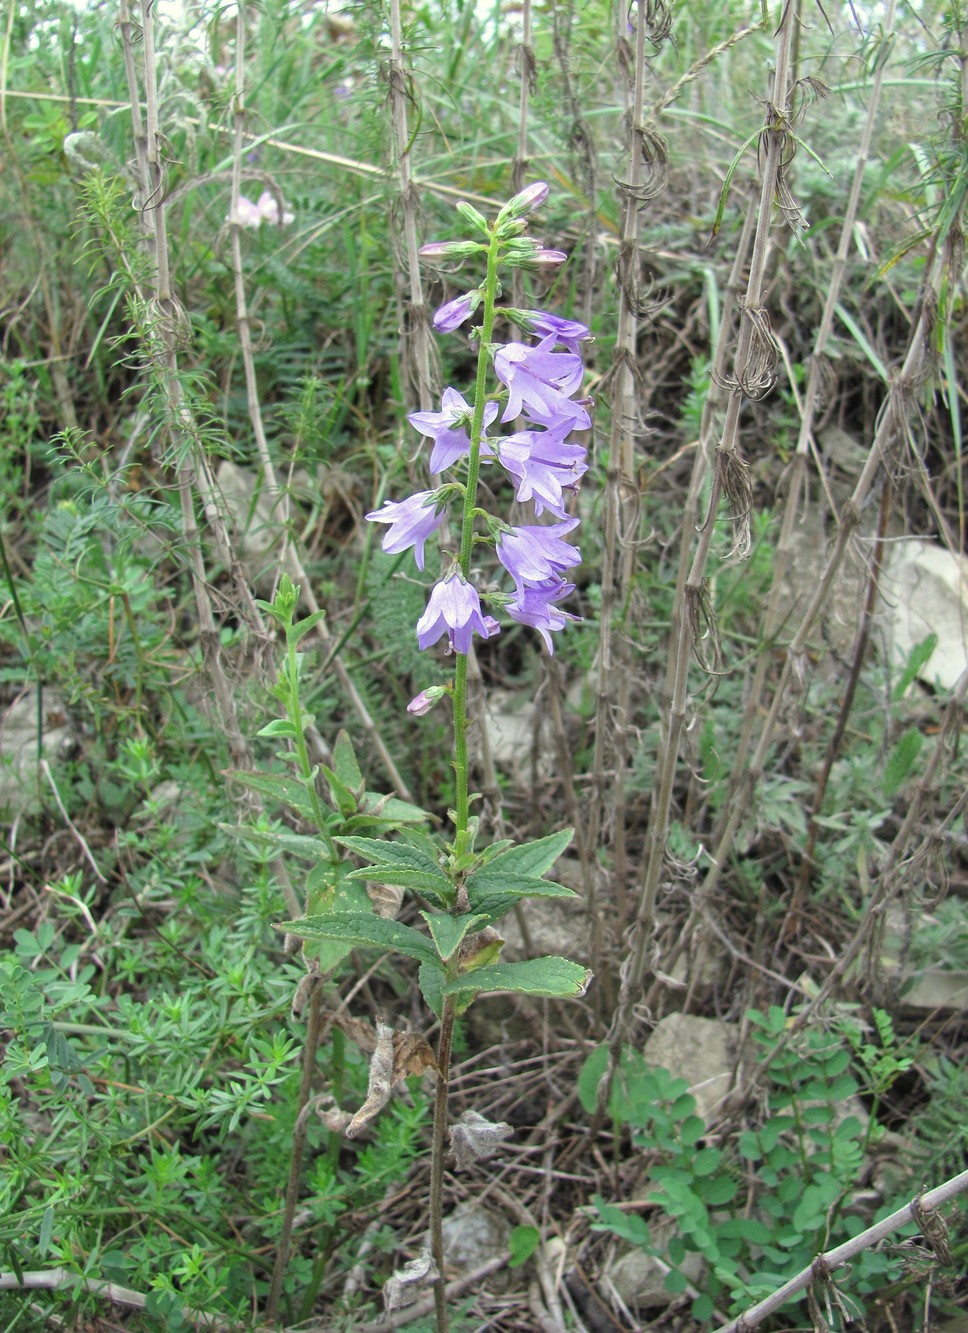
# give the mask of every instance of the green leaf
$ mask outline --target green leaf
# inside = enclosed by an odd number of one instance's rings
[[[446,877],[433,876],[422,871],[387,864],[373,866],[351,871],[348,877],[359,880],[374,881],[410,889],[430,897],[435,904],[442,907],[448,907],[453,901],[454,891]]]
[[[713,1207],[718,1207],[731,1201],[736,1195],[739,1188],[738,1183],[728,1175],[703,1178],[697,1181],[697,1191],[701,1199],[707,1204]]]
[[[569,828],[532,842],[513,846],[488,860],[467,882],[468,892],[475,888],[508,887],[510,881],[518,878],[539,879],[548,871],[572,840],[574,831]]]
[[[305,785],[301,780],[281,775],[259,773],[242,770],[229,770],[224,773],[227,778],[240,784],[288,807],[311,822],[315,822],[315,814],[310,796]]]
[[[591,979],[591,973],[580,965],[561,957],[548,956],[525,961],[494,964],[460,976],[443,987],[443,995],[504,991],[542,996],[563,997],[577,997],[583,995]]]
[[[897,683],[892,692],[892,701],[897,702],[903,697],[912,683],[917,678],[932,656],[937,645],[938,639],[936,634],[930,633],[926,638],[922,640],[911,649],[904,669]]]
[[[49,1248],[53,1230],[54,1218],[54,1207],[48,1206],[44,1211],[42,1218],[38,1242],[38,1251],[41,1258],[45,1257]]]
[[[309,632],[326,616],[326,610],[320,609],[294,623],[287,632],[287,636],[291,642],[296,643]]]
[[[923,743],[923,736],[917,728],[911,728],[898,738],[888,757],[881,783],[884,796],[890,799],[913,770]]]
[[[356,796],[350,788],[340,780],[336,773],[325,765],[321,765],[320,770],[326,778],[331,800],[343,819],[347,820],[357,813],[358,807],[358,801]]]
[[[710,1176],[718,1167],[722,1159],[722,1154],[720,1150],[713,1148],[706,1148],[700,1150],[692,1156],[689,1164],[693,1174],[698,1177]]]
[[[338,734],[333,750],[332,767],[337,779],[348,789],[358,795],[363,793],[366,784],[356,759],[351,739],[345,730],[341,730]]]
[[[337,841],[364,859],[376,865],[396,865],[422,871],[446,879],[437,862],[422,849],[402,841],[390,841],[359,836],[340,836]]]
[[[577,896],[573,890],[543,879],[526,879],[518,877],[513,880],[515,887],[510,890],[487,889],[482,890],[467,880],[468,898],[473,910],[486,913],[492,923],[498,921],[518,904],[524,897],[547,898],[571,898]]]
[[[363,797],[362,808],[364,813],[372,818],[379,818],[391,826],[403,824],[419,824],[426,823],[430,817],[426,811],[420,807],[396,797],[384,795],[366,790]]]
[[[454,954],[469,931],[473,931],[481,924],[487,922],[487,917],[477,914],[454,916],[444,913],[435,914],[421,911],[421,915],[427,923],[439,955],[443,961],[449,960]]]
[[[396,921],[364,913],[343,913],[339,914],[325,914],[277,924],[275,928],[305,939],[333,939],[341,941],[351,947],[365,947],[404,954],[422,962],[437,963],[437,955],[430,940],[412,928]]]
[[[455,890],[446,875],[425,852],[402,841],[387,841],[356,836],[342,836],[335,841],[373,863],[370,867],[352,872],[352,877],[375,880],[408,888],[432,895],[436,901],[447,904],[453,900]]]
[[[294,724],[287,719],[273,719],[255,734],[260,737],[272,737],[281,736],[289,738],[294,738],[298,736],[298,731]]]
[[[593,1114],[597,1104],[597,1088],[607,1068],[609,1055],[608,1046],[603,1044],[592,1051],[584,1062],[577,1079],[577,1090],[580,1103],[587,1114]]]
[[[508,1246],[511,1257],[508,1264],[509,1268],[517,1268],[526,1262],[536,1250],[540,1242],[540,1233],[537,1228],[526,1225],[518,1225],[511,1230],[508,1241]]]
[[[691,1308],[692,1317],[699,1322],[703,1323],[710,1319],[714,1312],[714,1304],[712,1299],[709,1295],[701,1294],[693,1301]]]
[[[446,980],[446,970],[436,957],[432,963],[423,963],[418,972],[418,984],[422,995],[429,1008],[439,1018],[441,1017],[443,1002],[442,988]]]
[[[222,832],[258,847],[263,847],[290,854],[315,863],[326,855],[325,845],[317,838],[312,836],[297,834],[282,826],[262,828],[251,825],[233,825],[221,823],[217,826]]]

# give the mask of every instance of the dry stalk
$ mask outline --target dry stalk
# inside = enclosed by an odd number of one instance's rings
[[[739,448],[739,416],[743,398],[763,394],[769,386],[774,350],[763,300],[773,205],[786,154],[789,116],[789,62],[795,18],[792,5],[786,7],[774,37],[775,71],[761,147],[761,189],[746,292],[740,304],[742,313],[732,373],[722,379],[729,393],[708,506],[676,615],[675,663],[668,717],[658,760],[644,872],[630,951],[622,970],[622,991],[609,1036],[613,1064],[642,993],[643,978],[651,966],[656,898],[662,877],[681,739],[687,715],[689,666],[692,652],[701,646],[692,638],[704,600],[705,573],[720,501],[725,494],[729,500],[736,555],[745,556],[748,546],[750,496],[747,469]]]
[[[760,720],[756,744],[742,774],[734,782],[724,822],[711,857],[711,863],[690,916],[690,927],[698,917],[700,906],[707,901],[717,885],[720,871],[744,813],[749,810],[753,795],[762,776],[788,690],[803,669],[810,630],[826,604],[855,531],[861,509],[878,472],[905,431],[908,414],[912,409],[915,388],[922,380],[931,337],[933,302],[926,301],[910,340],[904,364],[890,386],[875,437],[860,477],[840,516],[837,537],[811,599],[785,654],[781,671],[765,721]],[[929,289],[940,280],[942,265],[937,259],[928,278]]]
[[[233,121],[234,134],[229,223],[236,304],[236,317],[246,385],[247,406],[265,486],[272,499],[273,509],[278,505],[283,533],[282,566],[301,590],[301,597],[311,614],[320,610],[311,579],[305,567],[299,543],[292,529],[288,491],[278,480],[266,437],[260,403],[244,277],[239,206],[245,142],[245,4],[240,2],[237,12],[234,110]],[[338,653],[332,652],[333,640],[324,620],[319,620],[313,631],[313,637],[325,648],[341,687],[354,709],[368,738],[400,796],[410,801],[412,797],[366,705]],[[280,219],[283,213],[282,201],[278,199]]]
[[[718,1329],[718,1333],[751,1333],[761,1322],[795,1295],[806,1290],[819,1280],[827,1280],[832,1272],[911,1221],[918,1223],[925,1241],[933,1251],[936,1262],[951,1264],[951,1256],[946,1243],[946,1227],[935,1211],[968,1188],[968,1170],[949,1179],[935,1189],[918,1196],[904,1206],[843,1244],[820,1255],[810,1265],[768,1297]]]
[[[537,70],[535,55],[532,45],[532,0],[523,0],[520,13],[522,33],[517,55],[520,80],[517,142],[515,156],[512,162],[511,182],[512,194],[516,194],[524,188],[529,160],[528,151],[528,124],[530,97],[536,86]],[[525,305],[523,270],[516,268],[512,274],[511,305],[519,309]],[[514,335],[517,341],[519,337],[516,329]]]
[[[406,254],[405,272],[409,282],[409,299],[404,301],[405,318],[401,322],[401,362],[406,367],[421,410],[429,410],[432,405],[431,359],[428,312],[423,293],[418,254],[419,247],[417,226],[418,192],[412,177],[411,152],[416,133],[408,130],[408,107],[416,107],[413,74],[405,67],[400,0],[390,0],[391,54],[387,69],[390,113],[394,136],[395,164],[398,179]]]
[[[619,305],[614,357],[608,376],[611,390],[611,414],[604,496],[604,536],[602,558],[600,632],[598,648],[595,736],[591,781],[591,800],[586,834],[587,846],[597,848],[607,828],[612,846],[611,879],[618,922],[624,924],[627,914],[627,871],[625,837],[625,789],[629,755],[630,657],[628,640],[617,633],[620,610],[627,610],[637,546],[636,539],[640,509],[636,483],[635,439],[641,428],[642,411],[635,365],[637,326],[642,309],[640,296],[639,212],[648,195],[644,168],[653,140],[641,121],[643,114],[648,22],[644,5],[637,5],[635,53],[631,64],[623,23],[618,39],[619,66],[627,76],[627,180],[619,184],[622,218],[617,269]],[[602,915],[597,902],[598,887],[593,876],[585,887],[592,932],[592,967],[604,978],[610,974],[602,968]],[[596,989],[600,1003],[611,1007],[613,999],[604,984]]]
[[[186,333],[187,316],[171,289],[166,218],[166,166],[159,124],[157,67],[152,5],[146,5],[142,16],[143,72],[146,111],[142,121],[134,47],[136,34],[128,0],[120,0],[119,19],[131,108],[136,157],[134,167],[139,185],[139,211],[151,265],[152,291],[137,293],[149,323],[144,337],[145,349],[160,380],[169,420],[168,429],[176,438],[174,469],[199,623],[199,638],[235,767],[245,767],[251,762],[250,748],[241,731],[236,712],[234,690],[221,665],[219,639],[195,515],[194,494],[197,488],[203,501],[215,544],[232,575],[241,616],[260,642],[268,641],[264,623],[241,570],[235,545],[224,518],[214,501],[208,462],[197,427],[179,381],[178,348]]]

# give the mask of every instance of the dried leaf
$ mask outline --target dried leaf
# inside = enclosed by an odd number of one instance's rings
[[[385,883],[369,882],[366,890],[376,915],[388,919],[395,919],[398,913],[403,900],[404,890],[401,886],[390,885]]]
[[[414,1304],[420,1297],[423,1288],[431,1286],[437,1279],[439,1275],[429,1250],[424,1250],[415,1258],[394,1272],[383,1287],[383,1295],[385,1312],[390,1313]]]
[[[324,1109],[318,1110],[319,1118],[324,1126],[330,1131],[340,1135],[344,1134],[353,1118],[352,1113],[343,1110],[334,1104]]]
[[[491,1122],[472,1109],[467,1109],[451,1127],[449,1132],[458,1170],[465,1170],[478,1160],[492,1156],[501,1143],[510,1137],[514,1132],[511,1126],[505,1122]]]
[[[392,1035],[393,1039],[393,1083],[410,1076],[418,1076],[429,1068],[437,1069],[436,1061],[432,1050],[425,1038],[415,1033],[403,1031],[394,1031]]]
[[[317,960],[313,959],[307,965],[309,970],[301,977],[294,994],[291,1006],[291,1017],[297,1021],[301,1019],[308,1005],[314,991],[321,982]]]
[[[333,1015],[332,1023],[336,1026],[356,1044],[360,1050],[367,1054],[372,1054],[376,1046],[376,1036],[371,1025],[366,1021],[347,1014],[338,1013]]]
[[[391,1096],[394,1078],[393,1030],[377,1020],[375,1048],[371,1057],[367,1097],[363,1105],[351,1119],[345,1131],[347,1137],[352,1138],[372,1120],[384,1107]]]

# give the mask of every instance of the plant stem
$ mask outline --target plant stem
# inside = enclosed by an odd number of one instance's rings
[[[500,243],[495,226],[488,249],[482,320],[470,437],[469,462],[462,517],[459,569],[462,578],[468,579],[474,539],[474,525],[487,391],[487,381],[498,288],[498,262]],[[455,1017],[455,1001],[449,995],[443,1001],[438,1052],[429,1197],[431,1249],[438,1273],[435,1288],[436,1333],[448,1333],[442,1226],[443,1206],[443,1178],[450,1057]],[[455,851],[459,857],[468,851],[469,806],[467,732],[468,728],[467,701],[468,660],[466,654],[457,653],[453,699],[454,719],[454,766],[456,774],[456,816]]]
[[[298,1101],[299,1110],[293,1135],[289,1173],[284,1198],[282,1223],[266,1307],[265,1318],[270,1325],[276,1320],[281,1300],[283,1282],[291,1248],[295,1212],[298,1199],[301,1167],[306,1141],[309,1119],[308,1111],[321,1031],[321,1013],[322,987],[317,983],[310,998]]]
[[[495,316],[498,281],[497,275],[499,242],[496,233],[491,236],[488,255],[473,412],[470,433],[470,449],[463,509],[459,561],[460,574],[465,580],[469,577],[478,484],[491,341]],[[467,731],[467,659],[465,654],[457,654],[453,699],[454,721],[454,764],[457,780],[455,845],[458,855],[464,854],[469,817]]]
[[[450,1058],[455,1018],[455,1000],[449,995],[443,1002],[437,1058],[437,1081],[435,1094],[430,1189],[429,1201],[431,1249],[438,1276],[435,1285],[435,1308],[437,1333],[448,1333],[448,1321],[442,1223],[443,1205],[443,1170],[447,1116],[447,1102]]]

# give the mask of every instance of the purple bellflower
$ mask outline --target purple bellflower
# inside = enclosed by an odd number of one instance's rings
[[[415,560],[419,570],[423,572],[425,561],[424,545],[427,539],[443,522],[446,512],[442,509],[438,512],[435,502],[435,492],[421,491],[400,502],[385,501],[382,509],[370,512],[365,516],[368,521],[391,524],[382,541],[382,549],[389,554],[396,554],[415,546]]]
[[[420,433],[433,439],[434,446],[429,463],[429,470],[436,475],[451,466],[470,451],[470,441],[467,429],[473,410],[461,394],[451,387],[444,389],[442,397],[442,412],[417,412],[409,415],[408,420]],[[497,415],[498,408],[496,403],[487,403],[484,413],[484,428],[491,424]],[[481,442],[481,457],[493,456],[493,451],[486,441]]]
[[[535,348],[513,343],[497,349],[494,356],[495,373],[508,390],[508,402],[501,420],[507,422],[524,413],[546,422],[557,419],[562,406],[581,385],[583,370],[581,358],[576,354],[551,351],[557,339],[554,333],[545,337]]]
[[[543,639],[549,653],[553,656],[554,648],[551,632],[562,629],[569,622],[577,622],[581,618],[552,605],[574,591],[575,585],[559,579],[551,579],[537,585],[520,589],[514,599],[505,605],[505,609],[509,616],[516,621],[536,629]]]
[[[564,489],[574,489],[581,477],[587,471],[586,450],[579,445],[565,443],[564,436],[572,427],[568,421],[562,428],[539,431],[523,431],[503,438],[497,442],[498,456],[500,463],[517,484],[515,499],[521,502],[533,501],[536,517],[547,510],[560,519],[567,518],[563,495]]]
[[[532,503],[536,519],[548,512],[555,522],[513,527],[491,514],[485,517],[498,560],[514,582],[514,595],[492,592],[492,599],[512,620],[537,630],[549,653],[554,652],[553,634],[578,618],[557,605],[575,591],[566,574],[581,562],[580,551],[565,539],[580,523],[566,508],[566,493],[574,491],[588,467],[586,448],[568,439],[573,432],[590,428],[590,400],[578,398],[584,373],[579,345],[590,337],[587,326],[540,310],[508,310],[502,313],[533,341],[489,347],[495,376],[505,392],[483,403],[480,457],[511,480],[518,503]],[[416,625],[418,647],[425,651],[445,636],[450,651],[467,656],[475,634],[486,640],[501,632],[497,620],[483,612],[479,593],[464,572],[469,556],[462,543],[460,561],[433,585],[425,611]],[[498,241],[503,264],[513,268],[555,267],[567,257],[526,234],[528,214],[542,205],[549,194],[546,182],[528,185],[500,210],[494,227],[465,201],[457,209],[475,230]],[[366,519],[389,525],[381,545],[391,555],[413,547],[418,570],[424,570],[426,540],[442,526],[447,500],[460,493],[473,508],[472,521],[482,513],[467,488],[458,484],[420,492],[400,502],[388,501]],[[475,405],[450,386],[444,388],[439,411],[415,411],[407,418],[415,429],[433,442],[428,469],[436,475],[468,459]],[[433,314],[433,328],[442,333],[457,331],[494,292],[485,285],[447,301]],[[482,255],[489,246],[466,240],[426,244],[419,253],[427,260],[456,260]],[[413,715],[423,715],[447,690],[435,687],[420,692],[407,707]],[[485,437],[500,413],[503,423],[524,418],[522,429],[504,436]],[[486,540],[472,533],[474,543]]]
[[[453,332],[470,318],[480,301],[480,291],[473,291],[452,300],[439,307],[435,313],[432,321],[434,329],[440,332]]]
[[[533,334],[543,339],[554,333],[557,342],[563,345],[572,353],[578,355],[578,344],[590,338],[588,327],[579,322],[565,319],[543,311],[530,310],[521,312],[527,329]]]
[[[457,573],[453,573],[446,579],[433,586],[427,608],[416,625],[418,645],[421,650],[430,646],[446,633],[452,650],[465,655],[469,653],[474,632],[486,639],[500,632],[498,622],[492,617],[483,615],[477,590]]]
[[[519,597],[526,585],[542,584],[581,563],[580,551],[563,540],[563,535],[577,527],[580,520],[576,517],[563,522],[546,526],[521,526],[502,531],[497,540],[496,551],[499,560],[515,582]]]

